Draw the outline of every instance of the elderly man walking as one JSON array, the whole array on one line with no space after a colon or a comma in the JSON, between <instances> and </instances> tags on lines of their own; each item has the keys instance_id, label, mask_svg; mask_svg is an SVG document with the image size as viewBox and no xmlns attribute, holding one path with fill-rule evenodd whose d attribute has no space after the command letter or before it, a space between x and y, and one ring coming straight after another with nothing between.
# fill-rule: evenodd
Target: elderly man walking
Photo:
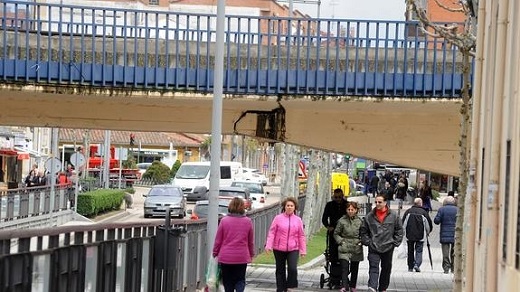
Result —
<instances>
[{"instance_id":1,"label":"elderly man walking","mask_svg":"<svg viewBox=\"0 0 520 292\"><path fill-rule=\"evenodd\" d=\"M415 270L415 272L421 272L420 267L422 262L424 242L431 231L433 226L432 221L427 211L423 207L423 203L421 198L416 198L414 201L414 205L404 213L403 220L403 228L405 231L405 235L407 239L408 251L407 264L408 262L408 270L411 272Z\"/></svg>"},{"instance_id":2,"label":"elderly man walking","mask_svg":"<svg viewBox=\"0 0 520 292\"><path fill-rule=\"evenodd\" d=\"M440 208L435 218L434 219L434 223L438 225L440 224L440 240L442 251L443 259L442 263L443 269L445 274L448 274L451 269L452 274L454 269L453 263L454 257L454 251L455 231L456 219L458 211L458 208L455 204L455 197L449 196L444 199L443 203L443 207Z\"/></svg>"},{"instance_id":3,"label":"elderly man walking","mask_svg":"<svg viewBox=\"0 0 520 292\"><path fill-rule=\"evenodd\" d=\"M369 213L365 217L359 231L362 244L368 246L369 276L368 285L370 291L386 291L390 283L390 277L391 273L394 248L400 245L403 237L403 231L401 221L397 214L387 206L386 197L380 194L375 197L376 207ZM381 264L381 270L378 268Z\"/></svg>"}]
</instances>

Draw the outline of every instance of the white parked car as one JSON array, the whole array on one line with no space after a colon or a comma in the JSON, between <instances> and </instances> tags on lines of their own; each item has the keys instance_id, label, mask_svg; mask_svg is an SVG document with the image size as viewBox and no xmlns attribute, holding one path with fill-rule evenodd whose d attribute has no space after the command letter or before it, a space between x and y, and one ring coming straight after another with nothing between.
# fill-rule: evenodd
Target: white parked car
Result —
<instances>
[{"instance_id":1,"label":"white parked car","mask_svg":"<svg viewBox=\"0 0 520 292\"><path fill-rule=\"evenodd\" d=\"M238 187L245 188L249 190L250 197L252 201L252 209L254 209L263 208L267 198L267 195L270 193L265 191L264 190L262 183L250 181L234 181L231 186L234 187Z\"/></svg>"},{"instance_id":2,"label":"white parked car","mask_svg":"<svg viewBox=\"0 0 520 292\"><path fill-rule=\"evenodd\" d=\"M267 185L267 181L268 181L266 177L260 170L251 168L242 168L243 172L242 177L244 181L251 181L260 183L264 186Z\"/></svg>"}]
</instances>

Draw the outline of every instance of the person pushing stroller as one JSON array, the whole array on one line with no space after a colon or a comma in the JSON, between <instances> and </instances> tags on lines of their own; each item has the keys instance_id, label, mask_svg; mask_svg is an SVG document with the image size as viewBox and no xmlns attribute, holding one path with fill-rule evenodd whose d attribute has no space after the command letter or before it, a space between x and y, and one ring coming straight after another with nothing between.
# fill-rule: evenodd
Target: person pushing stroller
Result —
<instances>
[{"instance_id":1,"label":"person pushing stroller","mask_svg":"<svg viewBox=\"0 0 520 292\"><path fill-rule=\"evenodd\" d=\"M346 214L346 202L344 199L344 194L342 189L337 188L333 192L332 201L329 201L326 205L323 213L322 220L323 225L327 228L327 232L328 234L327 238L329 250L329 258L331 262L338 262L338 246L333 236L334 234L334 230L337 224L338 220Z\"/></svg>"},{"instance_id":2,"label":"person pushing stroller","mask_svg":"<svg viewBox=\"0 0 520 292\"><path fill-rule=\"evenodd\" d=\"M346 202L344 199L344 194L342 189L338 188L333 191L332 201L329 201L326 205L323 213L322 220L323 225L327 228L327 260L331 265L331 269L335 269L340 267L338 255L338 245L334 238L334 231L337 224L338 220L346 214ZM337 283L333 283L332 287L333 286L339 286L339 280Z\"/></svg>"}]
</instances>

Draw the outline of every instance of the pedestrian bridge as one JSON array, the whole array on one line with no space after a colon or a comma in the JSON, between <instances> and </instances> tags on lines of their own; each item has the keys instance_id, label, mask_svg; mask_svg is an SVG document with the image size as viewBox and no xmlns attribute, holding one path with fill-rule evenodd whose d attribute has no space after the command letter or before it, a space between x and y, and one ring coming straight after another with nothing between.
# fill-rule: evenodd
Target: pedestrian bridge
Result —
<instances>
[{"instance_id":1,"label":"pedestrian bridge","mask_svg":"<svg viewBox=\"0 0 520 292\"><path fill-rule=\"evenodd\" d=\"M223 134L236 133L354 155L454 175L458 174L458 148L463 65L461 53L443 40L426 36L414 22L384 21L295 19L278 17L226 16L223 122ZM190 14L167 11L136 10L84 7L69 5L10 1L1 3L0 60L0 101L3 106L0 123L5 125L95 128L122 130L209 133L211 129L211 118L216 38L216 15Z\"/></svg>"}]
</instances>

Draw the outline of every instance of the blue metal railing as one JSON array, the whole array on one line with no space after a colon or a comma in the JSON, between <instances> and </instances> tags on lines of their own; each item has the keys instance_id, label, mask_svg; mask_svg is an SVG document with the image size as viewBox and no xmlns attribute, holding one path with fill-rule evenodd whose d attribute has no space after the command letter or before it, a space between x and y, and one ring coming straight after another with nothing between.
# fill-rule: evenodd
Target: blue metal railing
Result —
<instances>
[{"instance_id":1,"label":"blue metal railing","mask_svg":"<svg viewBox=\"0 0 520 292\"><path fill-rule=\"evenodd\" d=\"M458 97L462 86L461 53L444 40L422 34L417 22L314 19L294 19L281 17L235 16L227 15L226 20L226 48L224 82L224 92L230 94L285 95L333 95L429 97ZM86 85L99 87L130 87L134 89L212 92L213 88L216 15L194 14L165 11L137 10L12 1L6 0L0 6L1 43L0 60L0 78L5 82L34 82L41 84Z\"/></svg>"}]
</instances>

